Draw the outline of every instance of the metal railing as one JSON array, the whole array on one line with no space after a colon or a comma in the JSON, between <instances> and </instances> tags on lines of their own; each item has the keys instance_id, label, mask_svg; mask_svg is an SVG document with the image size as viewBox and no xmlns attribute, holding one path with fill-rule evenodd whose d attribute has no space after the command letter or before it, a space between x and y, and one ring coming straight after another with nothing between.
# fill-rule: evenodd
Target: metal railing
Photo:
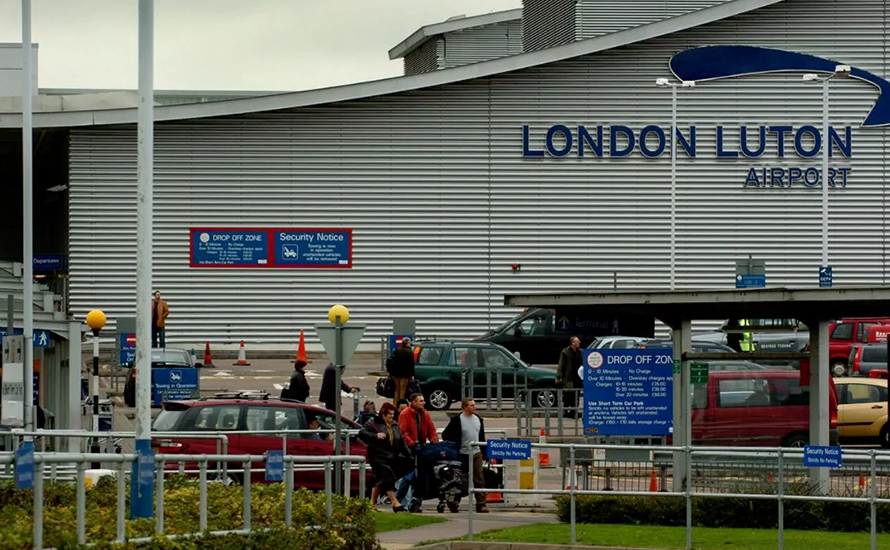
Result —
<instances>
[{"instance_id":1,"label":"metal railing","mask_svg":"<svg viewBox=\"0 0 890 550\"><path fill-rule=\"evenodd\" d=\"M878 471L890 473L890 451L843 449L843 462L856 464L859 469L867 467L869 481L866 488L857 496L849 496L826 494L789 494L785 476L811 470L803 466L804 448L724 447L669 447L669 453L664 446L634 446L632 450L653 453L649 466L657 464L656 455L685 455L685 472L674 472L687 480L679 491L663 488L657 491L639 490L634 487L626 488L578 489L576 473L578 451L627 451L629 446L621 445L562 444L532 443L532 449L557 449L568 453L568 466L571 476L566 489L501 489L504 494L531 494L569 497L571 543L576 544L576 497L580 495L659 497L684 497L686 502L686 549L692 549L693 498L739 498L778 501L778 548L784 549L784 503L788 501L808 501L868 503L870 507L870 524L871 550L876 550L877 516L877 504L890 504L890 498L878 497ZM745 491L745 485L737 485L735 491L714 491L699 487L695 484L696 465L709 461L721 460L727 464L734 458L748 460L756 458L761 467L775 464L775 491ZM473 520L474 506L468 507L468 540L473 540ZM468 500L472 503L474 493L488 491L474 488L473 476L469 476ZM473 444L481 449L488 446L483 442Z\"/></svg>"},{"instance_id":2,"label":"metal railing","mask_svg":"<svg viewBox=\"0 0 890 550\"><path fill-rule=\"evenodd\" d=\"M577 405L583 402L583 389L530 388L520 396L516 396L515 413L517 425L517 434L521 436L538 436L542 429L547 436L574 436L579 437L584 435L581 412L583 407Z\"/></svg>"},{"instance_id":3,"label":"metal railing","mask_svg":"<svg viewBox=\"0 0 890 550\"><path fill-rule=\"evenodd\" d=\"M169 538L205 535L208 525L207 496L208 478L208 463L228 461L242 463L245 482L243 486L243 525L241 529L209 532L210 535L230 534L248 534L251 530L251 465L255 462L265 462L265 455L169 455L159 454L155 457L156 511L156 534ZM61 463L76 463L76 523L78 544L86 544L86 489L85 474L88 463L99 461L111 463L116 466L117 489L116 502L116 543L126 543L126 479L133 464L137 459L137 454L34 453L33 548L43 549L43 507L44 485L43 472L46 464ZM169 462L196 462L199 466L199 530L189 534L166 534L164 524L164 497L165 465ZM332 515L332 475L333 465L339 463L355 463L359 465L359 495L365 495L366 462L363 456L352 455L319 457L285 455L284 460L285 508L284 526L292 527L293 511L294 470L296 464L323 465L326 499L326 514L329 519ZM0 464L7 466L15 461L15 453L0 453ZM150 542L151 537L128 540L135 543Z\"/></svg>"}]
</instances>

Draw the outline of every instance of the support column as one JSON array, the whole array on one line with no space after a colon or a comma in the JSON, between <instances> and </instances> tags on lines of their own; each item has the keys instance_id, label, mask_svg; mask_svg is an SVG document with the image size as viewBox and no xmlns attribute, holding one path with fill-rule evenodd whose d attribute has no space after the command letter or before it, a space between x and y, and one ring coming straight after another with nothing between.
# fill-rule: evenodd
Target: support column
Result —
<instances>
[{"instance_id":1,"label":"support column","mask_svg":"<svg viewBox=\"0 0 890 550\"><path fill-rule=\"evenodd\" d=\"M827 320L820 320L814 324L809 324L810 330L810 399L809 412L810 428L809 445L826 446L830 444L829 437L829 380L830 376L829 365L829 325ZM810 468L810 480L817 485L823 494L827 494L829 490L829 470L825 468Z\"/></svg>"},{"instance_id":2,"label":"support column","mask_svg":"<svg viewBox=\"0 0 890 550\"><path fill-rule=\"evenodd\" d=\"M82 330L83 324L78 322L70 322L68 332L68 382L67 386L68 404L67 424L63 427L72 430L82 430L81 391L82 349ZM81 452L80 441L76 438L68 438L69 444L69 452Z\"/></svg>"},{"instance_id":3,"label":"support column","mask_svg":"<svg viewBox=\"0 0 890 550\"><path fill-rule=\"evenodd\" d=\"M691 444L691 380L688 362L681 360L683 353L691 351L691 320L685 319L673 324L672 340L673 358L674 362L680 361L680 373L674 368L673 385L673 445L679 447ZM684 491L687 469L687 456L683 453L675 452L673 458L673 491Z\"/></svg>"}]
</instances>

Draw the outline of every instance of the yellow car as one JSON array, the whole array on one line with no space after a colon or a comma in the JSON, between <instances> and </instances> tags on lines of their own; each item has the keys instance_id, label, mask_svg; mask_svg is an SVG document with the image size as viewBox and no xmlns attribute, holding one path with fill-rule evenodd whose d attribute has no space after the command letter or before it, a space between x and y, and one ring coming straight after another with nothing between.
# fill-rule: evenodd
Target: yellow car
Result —
<instances>
[{"instance_id":1,"label":"yellow car","mask_svg":"<svg viewBox=\"0 0 890 550\"><path fill-rule=\"evenodd\" d=\"M878 442L884 447L890 447L890 427L888 427L888 379L848 377L835 379L839 399L838 422L839 437L842 443Z\"/></svg>"}]
</instances>

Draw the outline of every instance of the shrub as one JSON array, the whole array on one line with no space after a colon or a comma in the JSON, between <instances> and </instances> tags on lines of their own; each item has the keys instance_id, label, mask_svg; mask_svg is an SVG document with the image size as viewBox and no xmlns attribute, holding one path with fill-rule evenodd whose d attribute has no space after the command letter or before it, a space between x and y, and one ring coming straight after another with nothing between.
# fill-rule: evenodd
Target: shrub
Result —
<instances>
[{"instance_id":1,"label":"shrub","mask_svg":"<svg viewBox=\"0 0 890 550\"><path fill-rule=\"evenodd\" d=\"M281 484L264 485L256 484L251 487L251 526L256 530L247 537L232 535L170 540L165 537L154 538L150 543L138 545L140 549L165 550L224 550L249 547L255 550L296 550L375 549L377 545L373 510L369 501L333 496L333 516L327 519L325 494L302 489L294 490L292 504L292 530L284 527L285 487ZM78 548L76 530L76 491L72 485L45 482L43 535L45 547ZM33 524L33 495L31 491L16 490L13 482L1 482L0 487L0 550L17 550L31 547ZM99 548L119 547L129 548L137 545L113 545L116 535L116 480L104 478L86 493L86 537L88 543L96 543ZM164 522L166 534L186 534L198 531L200 515L198 484L181 478L165 482ZM210 531L242 529L243 523L243 487L213 483L208 485L208 527ZM154 536L155 531L154 519L127 520L126 532L129 539Z\"/></svg>"}]
</instances>

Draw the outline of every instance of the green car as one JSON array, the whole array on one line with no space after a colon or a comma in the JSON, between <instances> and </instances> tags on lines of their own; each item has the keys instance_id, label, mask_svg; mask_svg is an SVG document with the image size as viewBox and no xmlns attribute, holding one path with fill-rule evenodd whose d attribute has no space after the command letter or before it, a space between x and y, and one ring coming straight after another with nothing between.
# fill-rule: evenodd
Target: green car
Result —
<instances>
[{"instance_id":1,"label":"green car","mask_svg":"<svg viewBox=\"0 0 890 550\"><path fill-rule=\"evenodd\" d=\"M473 391L475 399L484 399L488 396L487 385L490 379L492 400L497 398L498 373L500 371L501 399L513 399L518 391L521 397L527 389L551 389L555 387L556 370L531 367L513 355L503 346L488 342L421 341L415 343L415 375L420 384L428 410L447 410L452 403L460 401L462 397L461 386L462 376L468 386L471 372L473 379ZM556 406L555 392L533 392L535 406Z\"/></svg>"}]
</instances>

